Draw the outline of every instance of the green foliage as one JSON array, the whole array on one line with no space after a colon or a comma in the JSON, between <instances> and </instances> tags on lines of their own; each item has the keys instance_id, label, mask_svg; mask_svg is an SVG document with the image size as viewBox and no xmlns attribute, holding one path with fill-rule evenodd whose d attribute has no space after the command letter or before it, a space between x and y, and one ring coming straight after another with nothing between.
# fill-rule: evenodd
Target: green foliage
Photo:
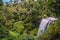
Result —
<instances>
[{"instance_id":1,"label":"green foliage","mask_svg":"<svg viewBox=\"0 0 60 40\"><path fill-rule=\"evenodd\" d=\"M9 30L10 35L14 36L12 37L16 37L20 34L10 31Z\"/></svg>"},{"instance_id":2,"label":"green foliage","mask_svg":"<svg viewBox=\"0 0 60 40\"><path fill-rule=\"evenodd\" d=\"M1 0L0 1L0 6L2 6L3 5L3 1Z\"/></svg>"},{"instance_id":3,"label":"green foliage","mask_svg":"<svg viewBox=\"0 0 60 40\"><path fill-rule=\"evenodd\" d=\"M20 21L16 22L13 26L15 29L15 31L21 33L23 31L24 27L24 25L22 21Z\"/></svg>"},{"instance_id":4,"label":"green foliage","mask_svg":"<svg viewBox=\"0 0 60 40\"><path fill-rule=\"evenodd\" d=\"M60 2L58 2L55 0L50 0L46 1L44 0L38 1L40 0L36 1L30 0L27 2L23 0L22 1L20 4L15 4L15 3L11 5L6 6L8 5L6 5L0 6L0 40L38 40L38 38L36 37L39 25L40 22L43 17L44 13L45 14L49 16L60 17L60 10L59 12L60 9L57 7L60 7L59 3L60 5ZM59 27L60 29L60 18L58 18L57 22L53 25L51 24L47 30L47 33L44 33L41 37L40 35L39 40L59 40L60 34L59 30L60 32ZM0 1L1 3L1 0ZM17 2L17 1L16 0L16 2ZM56 7L55 8L55 6L56 6ZM58 8L58 9L57 10L57 8Z\"/></svg>"}]
</instances>

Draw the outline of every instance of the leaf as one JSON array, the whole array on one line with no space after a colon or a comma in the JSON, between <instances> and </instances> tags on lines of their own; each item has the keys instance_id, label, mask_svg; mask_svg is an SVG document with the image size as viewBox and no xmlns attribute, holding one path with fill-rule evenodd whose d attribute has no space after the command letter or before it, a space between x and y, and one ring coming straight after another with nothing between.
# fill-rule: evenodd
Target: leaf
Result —
<instances>
[{"instance_id":1,"label":"leaf","mask_svg":"<svg viewBox=\"0 0 60 40\"><path fill-rule=\"evenodd\" d=\"M15 31L20 33L24 28L24 24L23 21L19 21L17 22L13 25L15 29Z\"/></svg>"},{"instance_id":2,"label":"leaf","mask_svg":"<svg viewBox=\"0 0 60 40\"><path fill-rule=\"evenodd\" d=\"M9 31L10 35L14 37L20 36L19 35L19 34L15 32L11 31Z\"/></svg>"}]
</instances>

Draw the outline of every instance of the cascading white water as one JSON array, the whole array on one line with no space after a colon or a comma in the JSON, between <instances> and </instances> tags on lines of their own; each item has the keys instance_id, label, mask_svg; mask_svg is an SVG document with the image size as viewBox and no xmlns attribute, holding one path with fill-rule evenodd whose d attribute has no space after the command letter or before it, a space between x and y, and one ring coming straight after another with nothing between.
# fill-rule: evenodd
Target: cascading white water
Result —
<instances>
[{"instance_id":1,"label":"cascading white water","mask_svg":"<svg viewBox=\"0 0 60 40\"><path fill-rule=\"evenodd\" d=\"M48 18L43 18L39 26L39 29L37 35L38 36L44 32L41 31L44 31L45 32L49 26L51 21L52 21L52 23L58 19L51 17Z\"/></svg>"}]
</instances>

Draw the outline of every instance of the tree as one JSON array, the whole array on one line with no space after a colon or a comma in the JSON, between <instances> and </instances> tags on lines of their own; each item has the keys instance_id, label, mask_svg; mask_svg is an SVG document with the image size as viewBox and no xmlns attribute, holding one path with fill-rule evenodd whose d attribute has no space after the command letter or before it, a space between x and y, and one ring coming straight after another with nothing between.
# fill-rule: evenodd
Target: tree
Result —
<instances>
[{"instance_id":1,"label":"tree","mask_svg":"<svg viewBox=\"0 0 60 40\"><path fill-rule=\"evenodd\" d=\"M2 6L3 5L3 1L1 0L0 1L0 6Z\"/></svg>"},{"instance_id":2,"label":"tree","mask_svg":"<svg viewBox=\"0 0 60 40\"><path fill-rule=\"evenodd\" d=\"M39 26L39 23L40 23L41 19L43 17L44 14L49 14L51 16L53 15L55 17L54 15L59 15L60 16L59 14L60 14L60 9L58 7L60 6L60 2L57 2L55 0L48 0L48 1L45 1L45 0L37 0L37 1L34 1L34 0L28 0L28 2L26 2L26 0L22 0L22 2L20 2L20 4L16 5L16 3L18 3L19 0L14 0L14 2L15 4L12 5L7 7L8 3L7 3L7 5L2 6L1 10L0 10L0 24L1 26L0 26L0 29L2 33L0 33L2 37L2 33L3 33L4 38L0 37L3 40L5 39L5 40L19 40L19 39L22 40L23 39L23 40L25 39L28 40L31 39L31 40L34 40L35 37L37 33L37 31ZM48 31L47 35L45 34L43 35L43 37L42 37L44 40L47 39L48 40L48 38L51 38L53 40L55 38L57 39L56 37L58 36L54 37L55 36L55 33L59 32L60 33L59 31L60 31L59 28L60 27L60 21L58 21L58 23L56 23L56 26L53 26L51 25ZM9 1L12 2L12 0ZM56 34L56 35L59 35L59 34ZM58 11L59 13L57 14ZM40 38L39 40L41 40ZM53 30L53 29L55 29ZM5 30L7 30L5 31ZM48 33L50 33L48 34ZM9 34L7 35L7 34ZM19 34L17 35L17 34ZM15 38L15 37L17 37ZM6 39L6 38L8 38ZM1 0L0 0L1 1ZM9 4L10 5L10 4ZM57 8L58 8L58 9ZM57 10L56 9L57 9ZM58 10L59 10L59 11ZM59 18L60 19L60 18ZM58 25L59 25L59 26ZM6 36L5 35L6 35ZM46 35L46 36L45 35ZM59 37L58 37L59 38ZM21 39L20 38L21 38Z\"/></svg>"}]
</instances>

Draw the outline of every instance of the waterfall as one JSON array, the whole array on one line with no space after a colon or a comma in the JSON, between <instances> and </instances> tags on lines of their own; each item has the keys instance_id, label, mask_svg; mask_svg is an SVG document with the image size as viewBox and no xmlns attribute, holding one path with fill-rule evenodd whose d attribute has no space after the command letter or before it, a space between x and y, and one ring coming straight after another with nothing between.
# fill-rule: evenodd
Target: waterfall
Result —
<instances>
[{"instance_id":1,"label":"waterfall","mask_svg":"<svg viewBox=\"0 0 60 40\"><path fill-rule=\"evenodd\" d=\"M51 17L48 18L43 18L41 21L40 26L39 24L39 29L37 35L38 36L44 32L46 31L49 26L52 20L52 24L53 23L58 19Z\"/></svg>"}]
</instances>

